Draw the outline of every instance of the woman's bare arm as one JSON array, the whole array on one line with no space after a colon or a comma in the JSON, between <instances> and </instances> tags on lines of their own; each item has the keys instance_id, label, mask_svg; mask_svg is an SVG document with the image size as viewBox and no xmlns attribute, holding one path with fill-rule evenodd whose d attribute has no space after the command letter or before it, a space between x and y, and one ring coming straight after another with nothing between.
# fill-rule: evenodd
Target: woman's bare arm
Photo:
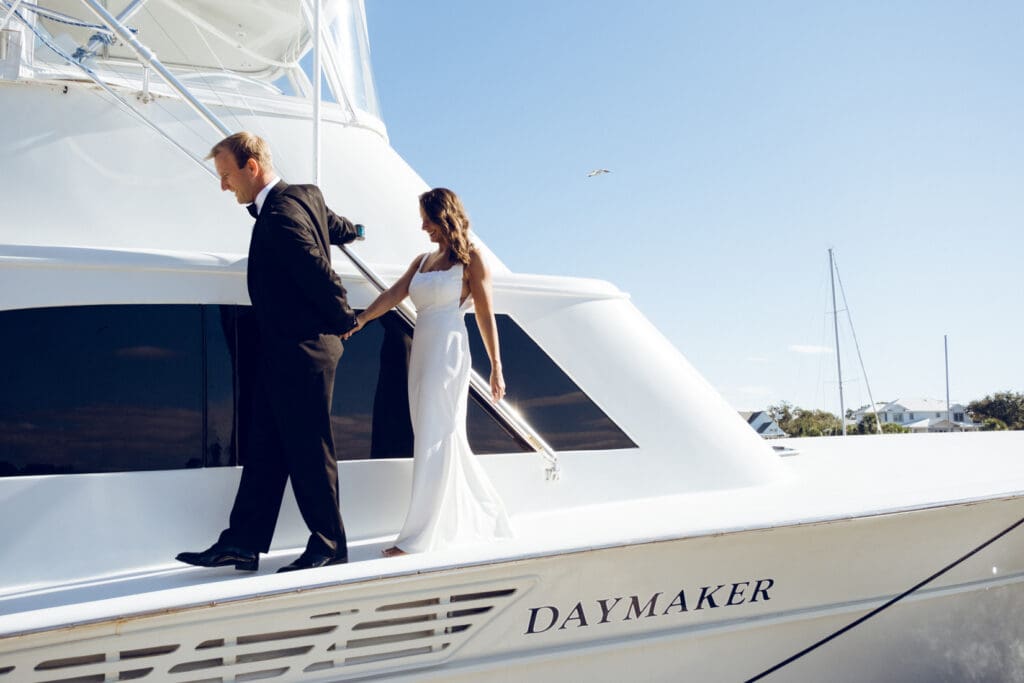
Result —
<instances>
[{"instance_id":1,"label":"woman's bare arm","mask_svg":"<svg viewBox=\"0 0 1024 683\"><path fill-rule=\"evenodd\" d=\"M347 338L359 330L369 322L385 314L407 297L410 283L422 259L422 255L415 258L401 278L385 291L380 294L365 310L357 315L357 326L343 338Z\"/></svg>"},{"instance_id":2,"label":"woman's bare arm","mask_svg":"<svg viewBox=\"0 0 1024 683\"><path fill-rule=\"evenodd\" d=\"M491 367L490 384L492 397L496 402L505 395L505 382L503 377L498 334L493 309L493 301L491 273L478 250L470 249L470 262L467 268L470 293L473 297L476 321L489 358Z\"/></svg>"}]
</instances>

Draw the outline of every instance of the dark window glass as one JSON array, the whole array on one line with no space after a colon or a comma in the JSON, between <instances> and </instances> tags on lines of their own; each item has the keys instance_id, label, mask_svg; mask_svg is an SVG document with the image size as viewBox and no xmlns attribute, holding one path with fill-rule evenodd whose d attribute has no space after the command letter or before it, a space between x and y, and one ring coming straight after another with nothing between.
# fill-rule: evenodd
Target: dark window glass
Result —
<instances>
[{"instance_id":1,"label":"dark window glass","mask_svg":"<svg viewBox=\"0 0 1024 683\"><path fill-rule=\"evenodd\" d=\"M228 466L237 464L237 437L236 398L238 391L236 367L238 363L237 352L237 338L239 326L245 326L239 320L240 311L247 311L249 307L202 305L203 315L205 395L206 418L205 425L204 449L206 466Z\"/></svg>"},{"instance_id":2,"label":"dark window glass","mask_svg":"<svg viewBox=\"0 0 1024 683\"><path fill-rule=\"evenodd\" d=\"M496 315L504 375L508 388L507 399L546 441L556 450L598 450L631 448L636 446L611 420L507 314ZM467 321L474 369L484 378L489 377L490 368L487 355L474 319L468 314Z\"/></svg>"},{"instance_id":3,"label":"dark window glass","mask_svg":"<svg viewBox=\"0 0 1024 683\"><path fill-rule=\"evenodd\" d=\"M409 355L412 339L401 319L392 312L372 322L346 342L335 384L332 409L332 426L338 460L412 457L413 435L409 413L407 380ZM477 454L518 452L525 449L470 398L467 419L467 433L472 450Z\"/></svg>"},{"instance_id":4,"label":"dark window glass","mask_svg":"<svg viewBox=\"0 0 1024 683\"><path fill-rule=\"evenodd\" d=\"M252 380L260 365L254 343L257 333L250 306L136 305L67 307L0 312L0 446L0 476L169 469L244 464ZM413 438L407 399L407 374L411 335L393 312L375 321L347 342L338 370L332 406L332 424L339 460L411 457ZM560 450L626 448L634 445L507 315L497 317L510 400L553 447ZM471 446L476 454L521 452L529 450L490 415L484 404L470 396L467 430ZM467 321L475 369L486 378L490 368L474 321Z\"/></svg>"},{"instance_id":5,"label":"dark window glass","mask_svg":"<svg viewBox=\"0 0 1024 683\"><path fill-rule=\"evenodd\" d=\"M204 432L202 311L194 306L98 306L0 311L0 474L37 474L182 468L202 465Z\"/></svg>"},{"instance_id":6,"label":"dark window glass","mask_svg":"<svg viewBox=\"0 0 1024 683\"><path fill-rule=\"evenodd\" d=\"M344 344L344 351L337 370L331 415L336 455L339 460L398 457L412 457L412 442L407 399L405 392L405 352L401 350L401 336L385 330L394 326L389 314L369 324ZM377 436L376 453L372 447L373 436ZM390 362L381 363L382 356ZM375 418L380 422L374 427Z\"/></svg>"},{"instance_id":7,"label":"dark window glass","mask_svg":"<svg viewBox=\"0 0 1024 683\"><path fill-rule=\"evenodd\" d=\"M484 409L481 402L475 400L471 393L468 405L467 414L467 435L471 448L475 454L533 452L534 449L511 434Z\"/></svg>"}]
</instances>

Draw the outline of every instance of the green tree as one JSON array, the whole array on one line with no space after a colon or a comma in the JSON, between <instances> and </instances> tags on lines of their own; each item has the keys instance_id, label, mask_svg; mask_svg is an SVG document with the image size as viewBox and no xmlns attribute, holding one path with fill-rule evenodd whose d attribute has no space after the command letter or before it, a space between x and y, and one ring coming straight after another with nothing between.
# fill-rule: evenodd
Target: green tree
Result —
<instances>
[{"instance_id":1,"label":"green tree","mask_svg":"<svg viewBox=\"0 0 1024 683\"><path fill-rule=\"evenodd\" d=\"M983 399L972 401L966 408L974 421L985 423L987 419L992 418L1003 423L1005 428L1019 430L1024 429L1024 394L1010 391L1003 391L988 395ZM991 430L999 427L990 427Z\"/></svg>"},{"instance_id":2,"label":"green tree","mask_svg":"<svg viewBox=\"0 0 1024 683\"><path fill-rule=\"evenodd\" d=\"M983 431L998 431L1007 430L1007 426L1001 419L990 417L982 419L982 425L980 429Z\"/></svg>"},{"instance_id":3,"label":"green tree","mask_svg":"<svg viewBox=\"0 0 1024 683\"><path fill-rule=\"evenodd\" d=\"M791 426L793 419L793 406L785 401L783 401L778 404L768 406L766 411L770 416L786 434L791 435L787 427Z\"/></svg>"},{"instance_id":4,"label":"green tree","mask_svg":"<svg viewBox=\"0 0 1024 683\"><path fill-rule=\"evenodd\" d=\"M877 416L873 413L865 413L859 421L851 433L860 434L877 434Z\"/></svg>"},{"instance_id":5,"label":"green tree","mask_svg":"<svg viewBox=\"0 0 1024 683\"><path fill-rule=\"evenodd\" d=\"M842 427L838 418L833 414L826 411L804 409L782 401L780 404L769 406L766 412L771 416L784 432L793 437L806 436L817 436L841 434Z\"/></svg>"},{"instance_id":6,"label":"green tree","mask_svg":"<svg viewBox=\"0 0 1024 683\"><path fill-rule=\"evenodd\" d=\"M856 434L877 434L877 416L873 413L866 413L854 428L851 433ZM882 433L906 433L910 431L898 424L892 423L882 423Z\"/></svg>"}]
</instances>

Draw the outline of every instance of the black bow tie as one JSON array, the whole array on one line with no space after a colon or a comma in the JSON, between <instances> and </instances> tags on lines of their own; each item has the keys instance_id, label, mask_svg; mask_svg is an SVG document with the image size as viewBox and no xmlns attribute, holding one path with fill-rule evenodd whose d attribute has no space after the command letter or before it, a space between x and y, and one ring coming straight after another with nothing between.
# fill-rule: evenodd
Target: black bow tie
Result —
<instances>
[{"instance_id":1,"label":"black bow tie","mask_svg":"<svg viewBox=\"0 0 1024 683\"><path fill-rule=\"evenodd\" d=\"M246 208L249 214L255 219L258 217L259 212L255 203L255 202L246 205Z\"/></svg>"}]
</instances>

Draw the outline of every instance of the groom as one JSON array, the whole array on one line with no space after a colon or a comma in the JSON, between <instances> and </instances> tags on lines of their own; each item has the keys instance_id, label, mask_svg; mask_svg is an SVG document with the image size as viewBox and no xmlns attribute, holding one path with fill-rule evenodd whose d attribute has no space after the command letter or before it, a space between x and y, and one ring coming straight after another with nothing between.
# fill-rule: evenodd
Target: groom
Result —
<instances>
[{"instance_id":1,"label":"groom","mask_svg":"<svg viewBox=\"0 0 1024 683\"><path fill-rule=\"evenodd\" d=\"M346 291L331 266L329 243L345 244L358 238L354 224L328 210L320 190L314 185L289 185L276 177L266 141L250 132L231 135L215 145L207 158L213 158L223 191L231 191L256 220L250 242L247 273L248 290L259 333L256 341L259 370L253 378L254 405L241 480L229 521L217 542L205 551L179 553L178 561L205 567L234 565L237 570L257 570L259 554L269 552L285 486L289 476L300 512L311 533L304 553L280 572L318 567L347 562L346 538L338 504L337 466L330 421L330 412L335 373L342 351L340 336L356 326L356 315L346 301Z\"/></svg>"}]
</instances>

